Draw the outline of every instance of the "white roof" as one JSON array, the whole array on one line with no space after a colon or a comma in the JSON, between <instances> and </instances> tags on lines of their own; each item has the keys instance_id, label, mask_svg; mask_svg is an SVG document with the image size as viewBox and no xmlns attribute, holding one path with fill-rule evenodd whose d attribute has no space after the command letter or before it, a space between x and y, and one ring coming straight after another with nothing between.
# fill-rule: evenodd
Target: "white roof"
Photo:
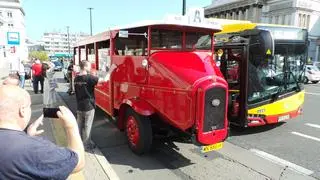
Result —
<instances>
[{"instance_id":1,"label":"white roof","mask_svg":"<svg viewBox=\"0 0 320 180\"><path fill-rule=\"evenodd\" d=\"M222 30L222 26L221 25L218 21L210 20L206 18L202 18L201 21L202 22L194 22L189 18L191 17L183 16L169 16L163 20L149 20L143 21L126 26L122 26L111 28L111 30L123 30L133 28L149 26L166 25L180 26L198 28L207 29L215 31L220 31Z\"/></svg>"}]
</instances>

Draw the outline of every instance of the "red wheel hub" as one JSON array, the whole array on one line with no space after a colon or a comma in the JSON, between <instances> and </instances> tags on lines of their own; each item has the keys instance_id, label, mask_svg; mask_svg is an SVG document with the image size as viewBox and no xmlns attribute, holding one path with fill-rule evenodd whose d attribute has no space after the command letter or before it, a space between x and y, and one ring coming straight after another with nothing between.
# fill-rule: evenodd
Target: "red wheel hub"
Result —
<instances>
[{"instance_id":1,"label":"red wheel hub","mask_svg":"<svg viewBox=\"0 0 320 180\"><path fill-rule=\"evenodd\" d=\"M133 116L129 116L127 120L127 126L126 124L127 134L128 138L130 143L134 146L138 146L137 145L139 141L139 129L138 124L136 120Z\"/></svg>"}]
</instances>

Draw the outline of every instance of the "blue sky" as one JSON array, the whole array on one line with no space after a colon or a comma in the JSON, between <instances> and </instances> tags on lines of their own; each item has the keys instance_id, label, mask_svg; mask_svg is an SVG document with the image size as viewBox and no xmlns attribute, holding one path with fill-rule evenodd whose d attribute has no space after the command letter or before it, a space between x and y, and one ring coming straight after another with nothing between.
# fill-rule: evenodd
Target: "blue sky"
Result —
<instances>
[{"instance_id":1,"label":"blue sky","mask_svg":"<svg viewBox=\"0 0 320 180\"><path fill-rule=\"evenodd\" d=\"M110 27L128 24L142 20L147 20L160 19L167 14L182 14L182 0L23 0L22 4L26 14L25 21L26 19L27 36L33 40L39 40L43 32L57 30L66 31L66 26L70 26L70 32L83 32L90 33L89 18L89 12L88 7L93 7L93 34L103 31ZM211 4L212 0L187 0L187 7L203 7Z\"/></svg>"}]
</instances>

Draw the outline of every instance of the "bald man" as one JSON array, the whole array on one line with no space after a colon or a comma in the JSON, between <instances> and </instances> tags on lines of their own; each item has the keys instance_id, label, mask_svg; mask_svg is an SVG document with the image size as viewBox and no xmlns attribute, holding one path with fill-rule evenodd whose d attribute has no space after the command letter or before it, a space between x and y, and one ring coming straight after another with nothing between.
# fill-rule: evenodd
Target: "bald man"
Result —
<instances>
[{"instance_id":1,"label":"bald man","mask_svg":"<svg viewBox=\"0 0 320 180\"><path fill-rule=\"evenodd\" d=\"M4 80L3 85L14 85L18 86L20 83L20 81L18 75L14 74L9 74L9 76Z\"/></svg>"},{"instance_id":2,"label":"bald man","mask_svg":"<svg viewBox=\"0 0 320 180\"><path fill-rule=\"evenodd\" d=\"M4 85L0 87L0 163L0 179L65 179L72 173L80 171L84 166L84 149L79 132L76 120L70 110L62 106L57 114L59 119L66 131L68 142L68 148L59 147L49 141L45 140L37 136L44 132L37 129L42 124L43 116L42 116L29 126L25 133L24 131L30 121L31 115L31 101L29 93L15 85Z\"/></svg>"}]
</instances>

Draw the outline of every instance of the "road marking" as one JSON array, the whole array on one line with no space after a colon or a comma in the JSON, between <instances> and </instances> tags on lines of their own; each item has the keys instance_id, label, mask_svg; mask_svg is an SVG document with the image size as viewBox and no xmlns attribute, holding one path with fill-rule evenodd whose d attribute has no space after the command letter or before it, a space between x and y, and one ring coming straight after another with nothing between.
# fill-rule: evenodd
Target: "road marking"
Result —
<instances>
[{"instance_id":1,"label":"road marking","mask_svg":"<svg viewBox=\"0 0 320 180\"><path fill-rule=\"evenodd\" d=\"M305 125L316 128L319 128L320 130L320 125L308 123L305 124Z\"/></svg>"},{"instance_id":2,"label":"road marking","mask_svg":"<svg viewBox=\"0 0 320 180\"><path fill-rule=\"evenodd\" d=\"M250 151L259 156L272 162L276 164L282 165L282 166L286 167L286 166L294 171L295 171L301 174L308 175L308 176L314 173L314 172L310 170L295 164L280 158L262 151L255 149L250 149Z\"/></svg>"},{"instance_id":3,"label":"road marking","mask_svg":"<svg viewBox=\"0 0 320 180\"><path fill-rule=\"evenodd\" d=\"M307 135L297 132L290 132L295 135L296 135L310 139L320 142L320 138L315 137Z\"/></svg>"},{"instance_id":4,"label":"road marking","mask_svg":"<svg viewBox=\"0 0 320 180\"><path fill-rule=\"evenodd\" d=\"M312 95L320 96L320 93L317 93L305 92L305 94Z\"/></svg>"},{"instance_id":5,"label":"road marking","mask_svg":"<svg viewBox=\"0 0 320 180\"><path fill-rule=\"evenodd\" d=\"M102 153L99 148L95 148L94 150L94 154L99 163L103 169L105 173L106 173L110 180L120 180L120 179L116 173L111 166L111 164L109 162Z\"/></svg>"}]
</instances>

